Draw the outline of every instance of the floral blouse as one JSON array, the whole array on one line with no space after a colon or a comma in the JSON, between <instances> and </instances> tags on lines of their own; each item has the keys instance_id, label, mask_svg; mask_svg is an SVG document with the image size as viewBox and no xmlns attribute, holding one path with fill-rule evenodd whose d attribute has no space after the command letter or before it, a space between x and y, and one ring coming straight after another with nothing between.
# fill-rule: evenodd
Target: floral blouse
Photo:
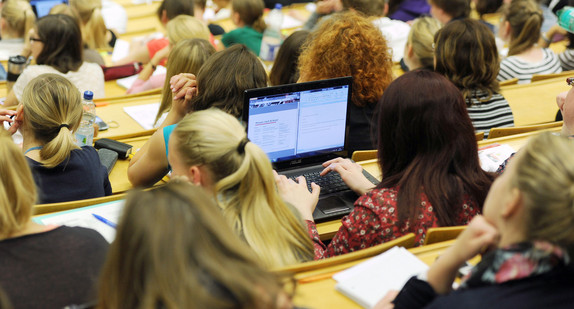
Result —
<instances>
[{"instance_id":1,"label":"floral blouse","mask_svg":"<svg viewBox=\"0 0 574 309\"><path fill-rule=\"evenodd\" d=\"M385 188L381 189L375 189L359 198L355 203L353 211L342 219L342 226L327 247L321 241L315 223L307 220L308 232L314 242L315 252L315 259L319 259L347 253L384 243L412 232L416 235L415 246L423 245L428 227L439 227L438 220L425 193L421 194L420 215L416 222L406 222L402 225L398 226L398 217L396 209L398 192L396 188ZM479 206L466 195L457 216L456 225L466 225L476 215L480 213Z\"/></svg>"}]
</instances>

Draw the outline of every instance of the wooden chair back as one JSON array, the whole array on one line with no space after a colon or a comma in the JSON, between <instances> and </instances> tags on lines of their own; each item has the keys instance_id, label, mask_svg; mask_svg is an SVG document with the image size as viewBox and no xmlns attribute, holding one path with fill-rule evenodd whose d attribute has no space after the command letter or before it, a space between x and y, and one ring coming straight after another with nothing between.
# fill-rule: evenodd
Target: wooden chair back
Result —
<instances>
[{"instance_id":1,"label":"wooden chair back","mask_svg":"<svg viewBox=\"0 0 574 309\"><path fill-rule=\"evenodd\" d=\"M43 204L39 204L34 206L34 215L40 215L54 212L70 210L87 206L90 206L99 204L118 200L126 198L126 193L122 193L124 194L119 194L108 196L96 198L65 202L57 203Z\"/></svg>"},{"instance_id":2,"label":"wooden chair back","mask_svg":"<svg viewBox=\"0 0 574 309\"><path fill-rule=\"evenodd\" d=\"M502 81L498 84L501 86L516 85L518 82L518 78L513 78L508 80Z\"/></svg>"},{"instance_id":3,"label":"wooden chair back","mask_svg":"<svg viewBox=\"0 0 574 309\"><path fill-rule=\"evenodd\" d=\"M412 248L415 243L415 236L412 232L401 237L385 243L361 250L330 258L314 261L302 263L281 268L274 270L275 272L282 273L295 274L337 265L372 257L382 253L396 246L401 246L407 248Z\"/></svg>"},{"instance_id":4,"label":"wooden chair back","mask_svg":"<svg viewBox=\"0 0 574 309\"><path fill-rule=\"evenodd\" d=\"M449 227L436 227L427 229L426 235L423 246L445 241L451 240L457 238L460 233L466 229L466 226L453 226Z\"/></svg>"},{"instance_id":5,"label":"wooden chair back","mask_svg":"<svg viewBox=\"0 0 574 309\"><path fill-rule=\"evenodd\" d=\"M565 78L574 76L574 71L565 71L560 73L546 74L534 74L532 77L531 82L533 83L539 81L555 78L563 77L565 80Z\"/></svg>"},{"instance_id":6,"label":"wooden chair back","mask_svg":"<svg viewBox=\"0 0 574 309\"><path fill-rule=\"evenodd\" d=\"M563 121L556 121L558 122L553 122L541 124L524 126L515 127L493 128L490 131L489 135L487 139L490 139L512 135L536 131L560 127L563 125Z\"/></svg>"}]
</instances>

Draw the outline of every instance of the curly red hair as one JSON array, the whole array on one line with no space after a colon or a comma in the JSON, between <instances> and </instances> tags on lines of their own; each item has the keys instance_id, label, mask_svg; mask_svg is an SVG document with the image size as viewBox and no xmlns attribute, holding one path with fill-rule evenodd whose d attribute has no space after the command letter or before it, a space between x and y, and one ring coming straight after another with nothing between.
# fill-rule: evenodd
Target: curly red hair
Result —
<instances>
[{"instance_id":1,"label":"curly red hair","mask_svg":"<svg viewBox=\"0 0 574 309\"><path fill-rule=\"evenodd\" d=\"M371 104L375 104L381 97L384 90L392 82L392 60L387 43L380 31L369 20L355 12L347 11L324 19L311 34L299 58L300 81L309 81L348 76L353 76L353 84L352 95L354 104L361 107Z\"/></svg>"}]
</instances>

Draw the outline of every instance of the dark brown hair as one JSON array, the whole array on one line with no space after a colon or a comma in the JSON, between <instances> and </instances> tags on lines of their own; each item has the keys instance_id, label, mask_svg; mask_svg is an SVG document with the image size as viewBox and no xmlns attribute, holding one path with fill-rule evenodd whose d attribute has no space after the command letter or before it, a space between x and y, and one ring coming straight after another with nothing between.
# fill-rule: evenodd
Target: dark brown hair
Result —
<instances>
[{"instance_id":1,"label":"dark brown hair","mask_svg":"<svg viewBox=\"0 0 574 309\"><path fill-rule=\"evenodd\" d=\"M243 108L243 99L244 91L248 89L267 87L267 75L261 61L244 44L236 44L209 57L197 74L197 83L198 95L192 99L193 110L197 111L215 107L220 109L236 117L241 117Z\"/></svg>"},{"instance_id":2,"label":"dark brown hair","mask_svg":"<svg viewBox=\"0 0 574 309\"><path fill-rule=\"evenodd\" d=\"M299 77L298 64L298 58L301 53L303 44L304 44L310 32L306 30L301 30L293 33L284 41L279 50L275 61L270 73L269 77L271 85L278 85L296 83Z\"/></svg>"},{"instance_id":3,"label":"dark brown hair","mask_svg":"<svg viewBox=\"0 0 574 309\"><path fill-rule=\"evenodd\" d=\"M445 76L461 90L468 106L470 106L470 99L472 92L478 90L485 91L491 95L499 91L499 84L497 80L497 76L500 68L499 61L499 57L493 33L486 25L478 21L467 18L453 21L447 24L436 33L434 41L435 45L435 71Z\"/></svg>"},{"instance_id":4,"label":"dark brown hair","mask_svg":"<svg viewBox=\"0 0 574 309\"><path fill-rule=\"evenodd\" d=\"M503 3L503 0L479 0L477 1L476 2L476 10L477 12L481 17L486 14L493 13L497 12L501 7Z\"/></svg>"},{"instance_id":5,"label":"dark brown hair","mask_svg":"<svg viewBox=\"0 0 574 309\"><path fill-rule=\"evenodd\" d=\"M384 13L384 9L386 0L342 0L342 4L345 9L353 9L366 15L367 16L382 16Z\"/></svg>"},{"instance_id":6,"label":"dark brown hair","mask_svg":"<svg viewBox=\"0 0 574 309\"><path fill-rule=\"evenodd\" d=\"M503 13L504 20L509 22L510 26L511 36L509 47L508 56L517 55L529 49L539 41L540 35L540 30L544 19L538 3L532 0L512 0L509 5L506 6Z\"/></svg>"},{"instance_id":7,"label":"dark brown hair","mask_svg":"<svg viewBox=\"0 0 574 309\"><path fill-rule=\"evenodd\" d=\"M194 16L194 0L163 0L157 10L157 15L160 20L162 19L163 11L165 11L167 19L170 20L180 15L187 15Z\"/></svg>"},{"instance_id":8,"label":"dark brown hair","mask_svg":"<svg viewBox=\"0 0 574 309\"><path fill-rule=\"evenodd\" d=\"M403 224L408 220L412 223L417 217L422 193L426 194L441 226L452 226L455 222L466 194L481 208L494 177L483 171L480 166L473 125L467 113L465 104L459 90L449 81L439 74L425 70L417 70L403 75L391 83L380 100L377 110L378 124L378 158L383 178L378 188L399 188L397 205L399 224Z\"/></svg>"},{"instance_id":9,"label":"dark brown hair","mask_svg":"<svg viewBox=\"0 0 574 309\"><path fill-rule=\"evenodd\" d=\"M441 9L453 19L469 17L471 9L470 4L470 0L429 0L428 2L433 4Z\"/></svg>"},{"instance_id":10,"label":"dark brown hair","mask_svg":"<svg viewBox=\"0 0 574 309\"><path fill-rule=\"evenodd\" d=\"M70 71L77 71L83 63L82 35L78 23L72 17L61 14L48 15L38 20L36 24L36 32L43 45L42 50L36 59L36 63L42 65L48 65L65 74Z\"/></svg>"}]
</instances>

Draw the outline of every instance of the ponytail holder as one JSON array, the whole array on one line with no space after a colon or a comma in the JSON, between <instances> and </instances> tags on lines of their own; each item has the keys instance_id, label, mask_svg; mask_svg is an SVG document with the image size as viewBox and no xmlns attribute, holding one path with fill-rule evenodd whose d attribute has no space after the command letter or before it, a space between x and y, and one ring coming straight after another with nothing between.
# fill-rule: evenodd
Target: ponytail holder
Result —
<instances>
[{"instance_id":1,"label":"ponytail holder","mask_svg":"<svg viewBox=\"0 0 574 309\"><path fill-rule=\"evenodd\" d=\"M67 124L62 124L59 126L59 130L60 129L64 127L68 128L69 130L69 125Z\"/></svg>"},{"instance_id":2,"label":"ponytail holder","mask_svg":"<svg viewBox=\"0 0 574 309\"><path fill-rule=\"evenodd\" d=\"M245 147L248 142L250 142L250 141L246 136L245 138L241 140L239 144L238 143L237 152L240 154L244 154L245 150Z\"/></svg>"}]
</instances>

